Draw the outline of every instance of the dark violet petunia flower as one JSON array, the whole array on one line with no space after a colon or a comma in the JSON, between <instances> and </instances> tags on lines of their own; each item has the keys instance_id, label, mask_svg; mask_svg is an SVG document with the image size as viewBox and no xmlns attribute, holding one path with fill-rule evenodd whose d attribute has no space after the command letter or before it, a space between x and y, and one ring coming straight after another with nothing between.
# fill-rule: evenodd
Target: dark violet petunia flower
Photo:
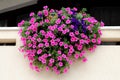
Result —
<instances>
[{"instance_id":1,"label":"dark violet petunia flower","mask_svg":"<svg viewBox=\"0 0 120 80\"><path fill-rule=\"evenodd\" d=\"M86 25L84 20L83 19L81 20L82 30L85 34L86 33L86 29L87 25Z\"/></svg>"},{"instance_id":2,"label":"dark violet petunia flower","mask_svg":"<svg viewBox=\"0 0 120 80\"><path fill-rule=\"evenodd\" d=\"M60 16L62 15L58 14L58 18L62 17Z\"/></svg>"},{"instance_id":3,"label":"dark violet petunia flower","mask_svg":"<svg viewBox=\"0 0 120 80\"><path fill-rule=\"evenodd\" d=\"M74 30L78 30L79 25L80 27L80 22L78 21L79 20L73 17L71 20L72 24L73 26L74 24Z\"/></svg>"},{"instance_id":4,"label":"dark violet petunia flower","mask_svg":"<svg viewBox=\"0 0 120 80\"><path fill-rule=\"evenodd\" d=\"M87 25L86 25L84 20L82 19L83 20L79 20L74 17L73 16L71 20L72 24L73 26L74 24L74 30L78 30L81 24L82 28L82 30L86 35L86 29Z\"/></svg>"},{"instance_id":5,"label":"dark violet petunia flower","mask_svg":"<svg viewBox=\"0 0 120 80\"><path fill-rule=\"evenodd\" d=\"M70 10L74 13L72 14L75 15L77 13L73 10Z\"/></svg>"},{"instance_id":6,"label":"dark violet petunia flower","mask_svg":"<svg viewBox=\"0 0 120 80\"><path fill-rule=\"evenodd\" d=\"M78 30L78 25L74 25L74 29L75 31Z\"/></svg>"},{"instance_id":7,"label":"dark violet petunia flower","mask_svg":"<svg viewBox=\"0 0 120 80\"><path fill-rule=\"evenodd\" d=\"M43 16L42 14L38 14L38 15L41 19Z\"/></svg>"}]
</instances>

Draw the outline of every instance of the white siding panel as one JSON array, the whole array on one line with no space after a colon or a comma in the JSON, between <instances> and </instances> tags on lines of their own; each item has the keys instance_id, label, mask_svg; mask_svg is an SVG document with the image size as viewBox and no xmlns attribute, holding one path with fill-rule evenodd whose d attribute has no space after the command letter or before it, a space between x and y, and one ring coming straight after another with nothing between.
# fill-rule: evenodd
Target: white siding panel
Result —
<instances>
[{"instance_id":1,"label":"white siding panel","mask_svg":"<svg viewBox=\"0 0 120 80\"><path fill-rule=\"evenodd\" d=\"M110 45L101 45L96 49L94 53L89 53L85 56L89 59L88 60L86 63L82 63L81 61L78 61L72 65L67 74L65 74L58 76L55 73L51 72L42 71L41 73L38 73L30 69L28 60L24 58L23 54L18 51L18 49L21 44L18 34L18 29L14 29L10 30L9 28L7 29L0 30L0 40L9 39L16 39L16 46L0 46L0 80L120 80L120 46ZM120 41L120 29L102 29L103 33L102 37L101 37L103 41L110 41L109 39L116 41Z\"/></svg>"}]
</instances>

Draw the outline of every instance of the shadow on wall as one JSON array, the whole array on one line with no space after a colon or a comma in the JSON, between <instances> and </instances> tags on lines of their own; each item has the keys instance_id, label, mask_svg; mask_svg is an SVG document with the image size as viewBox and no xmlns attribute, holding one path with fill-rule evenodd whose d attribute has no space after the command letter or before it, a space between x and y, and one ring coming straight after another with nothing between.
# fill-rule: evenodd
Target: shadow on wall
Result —
<instances>
[{"instance_id":1,"label":"shadow on wall","mask_svg":"<svg viewBox=\"0 0 120 80\"><path fill-rule=\"evenodd\" d=\"M101 21L101 20L106 24L104 25L113 26L119 26L120 24L119 20L120 18L119 13L120 15L120 3L117 3L119 2L114 0L114 3L113 1L111 2L112 1L108 1L112 3L108 3L107 0L101 1L102 0L97 1L99 0L41 0L43 1L39 0L38 0L37 4L29 6L23 8L17 9L13 11L11 11L4 13L0 14L0 26L6 26L10 27L13 26L17 26L17 23L21 21L22 19L27 20L28 20L29 13L33 11L36 12L40 10L42 10L42 8L44 5L48 5L50 7L48 8L60 9L62 7L77 7L79 10L84 7L88 9L88 13L89 13L93 16L98 20ZM4 21L4 20L6 20L5 24Z\"/></svg>"}]
</instances>

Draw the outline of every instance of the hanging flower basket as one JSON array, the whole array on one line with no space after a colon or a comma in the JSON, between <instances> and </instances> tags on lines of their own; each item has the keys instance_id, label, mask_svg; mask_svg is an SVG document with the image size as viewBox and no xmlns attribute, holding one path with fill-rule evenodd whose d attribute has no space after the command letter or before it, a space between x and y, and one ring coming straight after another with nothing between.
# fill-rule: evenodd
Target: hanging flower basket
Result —
<instances>
[{"instance_id":1,"label":"hanging flower basket","mask_svg":"<svg viewBox=\"0 0 120 80\"><path fill-rule=\"evenodd\" d=\"M100 35L102 34L100 29L99 28L100 26L104 26L104 24L103 22L99 22L93 17L86 13L86 9L84 8L80 11L78 12L77 8L72 8L72 9L68 7L66 8L61 8L61 10L58 10L50 9L46 6L44 6L42 11L40 11L36 14L33 12L30 13L30 19L31 20L27 21L22 20L18 25L20 28L19 32L23 46L20 47L20 51L24 52L24 54L28 59L30 63L30 67L34 70L39 72L40 71L45 67L46 69L46 71L52 70L53 71L57 74L66 73L72 64L74 60L81 60L86 63L87 59L84 55L87 54L85 50L94 51L97 46L97 45L101 43Z\"/></svg>"}]
</instances>

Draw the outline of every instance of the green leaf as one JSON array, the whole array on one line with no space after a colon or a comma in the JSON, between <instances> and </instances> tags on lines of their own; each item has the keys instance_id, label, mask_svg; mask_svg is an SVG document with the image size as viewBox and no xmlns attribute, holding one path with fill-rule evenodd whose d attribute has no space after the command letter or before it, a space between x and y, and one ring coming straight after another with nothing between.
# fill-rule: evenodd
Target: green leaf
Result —
<instances>
[{"instance_id":1,"label":"green leaf","mask_svg":"<svg viewBox=\"0 0 120 80\"><path fill-rule=\"evenodd\" d=\"M67 54L68 52L67 48L65 51L64 49L64 53Z\"/></svg>"},{"instance_id":2,"label":"green leaf","mask_svg":"<svg viewBox=\"0 0 120 80\"><path fill-rule=\"evenodd\" d=\"M81 13L78 13L76 16L77 19L82 19L82 17L83 17Z\"/></svg>"},{"instance_id":3,"label":"green leaf","mask_svg":"<svg viewBox=\"0 0 120 80\"><path fill-rule=\"evenodd\" d=\"M33 63L36 67L37 66L40 68L45 66L40 62L41 61L36 60L35 59Z\"/></svg>"},{"instance_id":4,"label":"green leaf","mask_svg":"<svg viewBox=\"0 0 120 80\"><path fill-rule=\"evenodd\" d=\"M63 10L61 11L66 11L64 7L60 8Z\"/></svg>"},{"instance_id":5,"label":"green leaf","mask_svg":"<svg viewBox=\"0 0 120 80\"><path fill-rule=\"evenodd\" d=\"M99 27L95 26L93 28L93 33L97 33L98 32L98 28Z\"/></svg>"},{"instance_id":6,"label":"green leaf","mask_svg":"<svg viewBox=\"0 0 120 80\"><path fill-rule=\"evenodd\" d=\"M37 55L34 57L36 61L38 59L38 55Z\"/></svg>"},{"instance_id":7,"label":"green leaf","mask_svg":"<svg viewBox=\"0 0 120 80\"><path fill-rule=\"evenodd\" d=\"M54 18L53 17L50 21L51 24L53 25L55 23L56 19Z\"/></svg>"},{"instance_id":8,"label":"green leaf","mask_svg":"<svg viewBox=\"0 0 120 80\"><path fill-rule=\"evenodd\" d=\"M82 12L86 12L87 10L88 9L84 8L83 7Z\"/></svg>"},{"instance_id":9,"label":"green leaf","mask_svg":"<svg viewBox=\"0 0 120 80\"><path fill-rule=\"evenodd\" d=\"M27 27L31 24L27 21L26 20L23 26L26 27Z\"/></svg>"}]
</instances>

